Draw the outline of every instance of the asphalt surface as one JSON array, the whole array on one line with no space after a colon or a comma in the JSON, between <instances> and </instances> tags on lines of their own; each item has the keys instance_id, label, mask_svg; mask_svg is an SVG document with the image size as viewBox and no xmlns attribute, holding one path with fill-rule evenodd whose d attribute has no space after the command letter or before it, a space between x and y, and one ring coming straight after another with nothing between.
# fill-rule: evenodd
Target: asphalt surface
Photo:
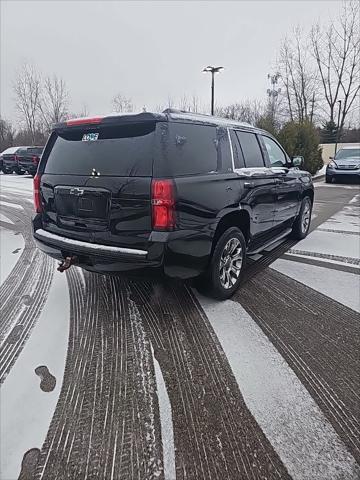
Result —
<instances>
[{"instance_id":1,"label":"asphalt surface","mask_svg":"<svg viewBox=\"0 0 360 480\"><path fill-rule=\"evenodd\" d=\"M0 287L0 376L2 384L2 442L1 475L2 480L67 479L200 479L360 479L360 456L359 373L358 356L360 332L359 313L331 295L272 268L280 257L285 264L341 276L353 286L353 297L359 296L359 257L343 252L314 251L289 239L249 260L244 283L232 300L218 305L225 313L216 315L215 324L208 304L191 286L175 282L139 282L93 274L73 267L65 274L58 273L54 262L35 249L30 230L31 202L31 178L2 175L0 231L23 236L24 247L10 250L16 260ZM271 431L276 413L274 407L269 408L265 422L259 412L274 400L278 409L291 410L283 402L284 390L273 388L273 399L265 396L265 384L250 395L240 376L258 356L249 344L249 359L243 364L232 355L242 353L245 330L230 335L223 326L236 306L244 310L261 346L269 344L275 358L279 357L279 371L289 372L289 392L296 387L301 393L290 400L302 408L300 416L294 421L284 419ZM341 235L352 242L359 239L360 232L339 222L329 226L326 222L345 208L359 208L358 188L352 185L340 186L317 184L312 229L321 235ZM312 431L311 418L319 419L318 441L320 449L305 436L296 443L294 433L301 422L304 430ZM56 316L68 327L60 335L52 323ZM56 343L64 344L63 353L56 354Z\"/></svg>"}]
</instances>

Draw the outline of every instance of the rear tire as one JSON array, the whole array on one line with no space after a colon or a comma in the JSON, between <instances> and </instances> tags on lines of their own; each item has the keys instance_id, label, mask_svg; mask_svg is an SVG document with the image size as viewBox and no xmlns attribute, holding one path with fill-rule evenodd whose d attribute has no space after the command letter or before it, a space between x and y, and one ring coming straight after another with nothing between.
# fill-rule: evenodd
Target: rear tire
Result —
<instances>
[{"instance_id":1,"label":"rear tire","mask_svg":"<svg viewBox=\"0 0 360 480\"><path fill-rule=\"evenodd\" d=\"M312 202L310 197L307 196L303 198L299 214L296 219L293 225L292 230L292 237L298 240L300 240L306 237L308 233L310 226L311 220L312 206Z\"/></svg>"},{"instance_id":2,"label":"rear tire","mask_svg":"<svg viewBox=\"0 0 360 480\"><path fill-rule=\"evenodd\" d=\"M224 300L230 298L238 288L242 280L246 259L246 244L245 239L240 229L236 227L231 227L223 233L216 243L209 267L204 277L198 280L198 286L200 280L200 290L207 295L219 300Z\"/></svg>"}]
</instances>

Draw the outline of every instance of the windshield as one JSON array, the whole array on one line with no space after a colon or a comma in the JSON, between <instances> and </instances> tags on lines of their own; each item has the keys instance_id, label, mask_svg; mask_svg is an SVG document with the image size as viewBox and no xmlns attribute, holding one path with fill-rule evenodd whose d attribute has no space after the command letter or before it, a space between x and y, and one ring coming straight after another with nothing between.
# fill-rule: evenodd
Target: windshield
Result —
<instances>
[{"instance_id":1,"label":"windshield","mask_svg":"<svg viewBox=\"0 0 360 480\"><path fill-rule=\"evenodd\" d=\"M348 149L342 149L339 151L337 153L335 157L336 160L343 159L353 158L355 157L360 158L360 148L350 148Z\"/></svg>"},{"instance_id":2,"label":"windshield","mask_svg":"<svg viewBox=\"0 0 360 480\"><path fill-rule=\"evenodd\" d=\"M55 140L45 166L45 173L54 174L81 175L90 175L94 170L102 175L121 176L152 176L153 139L154 140L155 123L149 121L148 123L117 126L104 126L67 129L55 134Z\"/></svg>"}]
</instances>

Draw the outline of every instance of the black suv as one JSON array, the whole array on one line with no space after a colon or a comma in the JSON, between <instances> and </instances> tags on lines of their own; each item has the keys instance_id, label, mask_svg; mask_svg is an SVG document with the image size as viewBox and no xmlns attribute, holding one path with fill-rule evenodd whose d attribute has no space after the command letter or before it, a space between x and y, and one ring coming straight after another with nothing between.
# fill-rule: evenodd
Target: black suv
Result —
<instances>
[{"instance_id":1,"label":"black suv","mask_svg":"<svg viewBox=\"0 0 360 480\"><path fill-rule=\"evenodd\" d=\"M32 146L28 147L23 147L18 150L16 154L17 164L17 174L23 174L27 172L32 175L35 175L37 170L38 164L40 160L41 155L44 148L43 146Z\"/></svg>"},{"instance_id":2,"label":"black suv","mask_svg":"<svg viewBox=\"0 0 360 480\"><path fill-rule=\"evenodd\" d=\"M62 262L59 269L63 270L72 264L100 273L159 274L183 279L199 277L207 284L212 295L222 299L230 297L239 285L245 264L246 254L258 252L291 232L296 238L304 238L308 232L314 195L311 175L298 169L303 157L289 158L277 141L267 132L230 120L169 110L160 114L148 113L70 120L55 127L44 150L34 182L34 198L37 213L33 220L34 237L39 249Z\"/></svg>"},{"instance_id":3,"label":"black suv","mask_svg":"<svg viewBox=\"0 0 360 480\"><path fill-rule=\"evenodd\" d=\"M2 164L1 167L4 173L11 173L24 174L26 171L30 174L35 175L40 158L44 147L40 146L19 146L17 147L11 147L4 151L1 155Z\"/></svg>"}]
</instances>

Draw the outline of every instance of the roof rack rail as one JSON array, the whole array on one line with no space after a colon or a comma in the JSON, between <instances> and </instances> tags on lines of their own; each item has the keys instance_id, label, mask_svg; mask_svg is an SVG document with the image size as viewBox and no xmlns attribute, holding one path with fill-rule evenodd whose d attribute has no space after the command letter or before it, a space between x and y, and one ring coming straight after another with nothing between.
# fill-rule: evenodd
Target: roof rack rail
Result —
<instances>
[{"instance_id":1,"label":"roof rack rail","mask_svg":"<svg viewBox=\"0 0 360 480\"><path fill-rule=\"evenodd\" d=\"M193 119L197 118L202 121L207 120L213 123L221 123L241 125L241 126L254 128L254 126L247 122L242 122L237 120L221 117L200 113L194 112L190 112L178 109L171 108L167 108L161 113L166 114L182 115L185 116L190 117Z\"/></svg>"}]
</instances>

